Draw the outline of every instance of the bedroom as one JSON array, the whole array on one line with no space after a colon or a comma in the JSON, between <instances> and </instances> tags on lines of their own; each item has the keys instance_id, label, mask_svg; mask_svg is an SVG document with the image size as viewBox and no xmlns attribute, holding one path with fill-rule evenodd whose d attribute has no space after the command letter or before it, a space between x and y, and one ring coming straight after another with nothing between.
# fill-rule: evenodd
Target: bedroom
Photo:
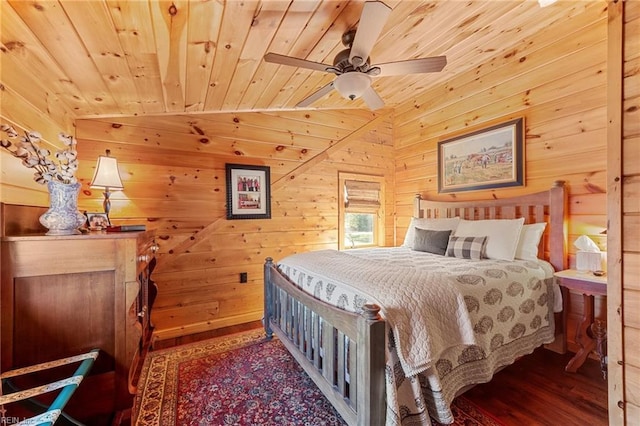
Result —
<instances>
[{"instance_id":1,"label":"bedroom","mask_svg":"<svg viewBox=\"0 0 640 426\"><path fill-rule=\"evenodd\" d=\"M333 93L315 103L314 108L294 110L296 102L331 80L331 76L263 63L262 57L268 50L328 63L341 48L340 35L359 18L361 2L299 2L242 2L175 3L178 11L172 21L166 10L137 3L90 2L74 8L70 3L44 2L37 8L22 2L2 2L2 123L39 131L54 144L59 131L75 134L79 142L80 210L102 211L102 193L88 188L97 157L109 149L119 163L125 189L112 194L111 220L116 224L144 224L155 231L160 248L154 277L159 289L153 313L156 340L160 341L262 318L262 265L266 256L280 258L289 253L338 246L338 171L384 176L385 200L384 245L399 245L410 221L414 194L437 195L437 141L522 115L526 126L526 186L489 191L456 193L455 199L504 197L547 189L554 180L565 179L570 187L568 241L587 233L611 254L611 233L600 235L611 218L625 219L625 235L637 234L636 205L625 202L625 215L608 213L607 172L614 169L607 116L616 81L612 76L612 51L606 1L563 2L541 9L536 2L469 2L450 10L443 2L388 2L395 9L371 56L381 62L445 54L449 61L442 73L376 79L374 85L387 105L373 112L358 101L355 106ZM226 220L225 163L270 166L272 213L270 220ZM637 122L637 57L638 9L629 5L626 39L628 93L625 109L627 197L636 195ZM2 150L2 203L48 206L47 190L33 181L31 172ZM621 305L623 274L626 304L637 305L637 249L631 241L624 248L627 261L616 282L619 301L599 299L595 305L600 318L613 313L604 304ZM138 15L154 20L141 39L124 30L118 39L110 27L135 29ZM639 364L635 349L626 346L627 381ZM581 316L581 298L575 298L567 327L572 331ZM610 396L613 406L638 394L631 379L627 395ZM625 318L626 333L637 333L637 319ZM575 263L575 250L569 243L568 264ZM241 272L247 272L248 283L240 284ZM218 26L200 24L218 20Z\"/></svg>"}]
</instances>

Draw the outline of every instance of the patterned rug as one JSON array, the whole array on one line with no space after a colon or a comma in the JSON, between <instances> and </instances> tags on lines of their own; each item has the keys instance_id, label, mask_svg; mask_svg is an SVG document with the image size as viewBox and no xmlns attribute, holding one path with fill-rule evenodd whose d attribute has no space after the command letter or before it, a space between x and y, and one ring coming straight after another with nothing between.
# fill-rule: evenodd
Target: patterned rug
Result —
<instances>
[{"instance_id":1,"label":"patterned rug","mask_svg":"<svg viewBox=\"0 0 640 426\"><path fill-rule=\"evenodd\" d=\"M345 425L343 421L312 381L278 340L265 341L263 329L251 331L149 353L144 364L134 405L134 424L139 426L266 425ZM459 397L454 402L455 425L484 426L501 424L463 397Z\"/></svg>"}]
</instances>

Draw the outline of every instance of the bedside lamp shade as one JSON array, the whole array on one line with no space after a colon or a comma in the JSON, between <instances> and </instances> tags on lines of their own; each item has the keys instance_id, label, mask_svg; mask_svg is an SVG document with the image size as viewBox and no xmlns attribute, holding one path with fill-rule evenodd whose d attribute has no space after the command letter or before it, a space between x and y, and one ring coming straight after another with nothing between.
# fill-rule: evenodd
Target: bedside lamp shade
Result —
<instances>
[{"instance_id":1,"label":"bedside lamp shade","mask_svg":"<svg viewBox=\"0 0 640 426\"><path fill-rule=\"evenodd\" d=\"M99 156L98 161L94 175L90 185L91 188L100 189L104 189L104 200L103 205L105 213L108 215L110 210L110 190L120 190L124 189L119 173L117 161L115 158L109 156L111 151L106 150L106 156Z\"/></svg>"}]
</instances>

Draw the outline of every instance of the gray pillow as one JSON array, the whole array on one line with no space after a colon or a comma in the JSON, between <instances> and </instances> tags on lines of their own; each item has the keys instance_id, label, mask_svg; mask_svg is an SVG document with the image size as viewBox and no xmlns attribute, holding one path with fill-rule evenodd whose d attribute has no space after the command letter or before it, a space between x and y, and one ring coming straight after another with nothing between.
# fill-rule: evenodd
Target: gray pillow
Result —
<instances>
[{"instance_id":1,"label":"gray pillow","mask_svg":"<svg viewBox=\"0 0 640 426\"><path fill-rule=\"evenodd\" d=\"M415 231L415 237L413 246L413 250L427 252L439 255L445 255L452 230L432 230L416 228Z\"/></svg>"}]
</instances>

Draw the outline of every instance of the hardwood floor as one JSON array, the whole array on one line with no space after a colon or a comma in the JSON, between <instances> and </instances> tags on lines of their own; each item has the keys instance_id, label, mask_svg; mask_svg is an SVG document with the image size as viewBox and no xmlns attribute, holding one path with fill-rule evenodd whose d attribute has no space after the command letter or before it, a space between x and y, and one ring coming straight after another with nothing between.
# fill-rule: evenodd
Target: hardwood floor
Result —
<instances>
[{"instance_id":1,"label":"hardwood floor","mask_svg":"<svg viewBox=\"0 0 640 426\"><path fill-rule=\"evenodd\" d=\"M534 353L523 358L496 374L491 382L474 387L465 393L467 397L506 425L521 426L545 425L554 426L558 425L567 426L580 425L599 426L608 424L607 397L607 382L602 377L599 362L589 358L577 373L566 373L563 369L574 353L561 355L539 347Z\"/></svg>"}]
</instances>

